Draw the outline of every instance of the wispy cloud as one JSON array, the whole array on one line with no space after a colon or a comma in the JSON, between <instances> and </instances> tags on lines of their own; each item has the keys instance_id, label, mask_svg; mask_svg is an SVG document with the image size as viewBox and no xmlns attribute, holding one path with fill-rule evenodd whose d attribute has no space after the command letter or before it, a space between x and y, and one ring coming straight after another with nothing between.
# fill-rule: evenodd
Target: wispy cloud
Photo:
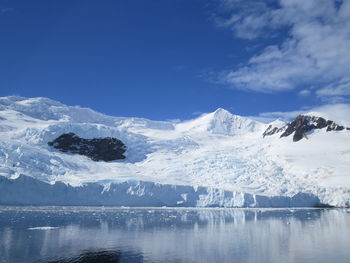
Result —
<instances>
[{"instance_id":1,"label":"wispy cloud","mask_svg":"<svg viewBox=\"0 0 350 263\"><path fill-rule=\"evenodd\" d=\"M261 52L250 58L248 62L242 66L225 72L220 76L220 80L234 88L269 93L295 89L301 89L311 85L319 89L316 92L317 96L324 101L338 102L348 100L350 93L350 82L348 77L350 72L350 1L326 0L310 0L306 1L292 0L261 1L253 0L222 0L222 5L231 13L229 17L218 19L217 23L232 30L236 37L248 39L256 39L272 35L280 30L287 30L288 34L284 33L285 38L279 43L268 46ZM307 95L308 91L301 91L299 95Z\"/></svg>"},{"instance_id":2,"label":"wispy cloud","mask_svg":"<svg viewBox=\"0 0 350 263\"><path fill-rule=\"evenodd\" d=\"M191 115L196 116L200 116L206 113L199 111L194 111L196 112L192 112Z\"/></svg>"},{"instance_id":3,"label":"wispy cloud","mask_svg":"<svg viewBox=\"0 0 350 263\"><path fill-rule=\"evenodd\" d=\"M282 112L264 112L259 114L257 118L261 118L261 120L266 120L270 121L278 119L285 121L290 121L300 114L304 114L312 112L316 114L319 114L340 124L350 126L350 104L338 103L336 104L325 104L320 106L314 107L306 107L299 110Z\"/></svg>"},{"instance_id":4,"label":"wispy cloud","mask_svg":"<svg viewBox=\"0 0 350 263\"><path fill-rule=\"evenodd\" d=\"M327 104L320 106L312 108L311 111L320 112L325 113L328 118L336 121L340 124L350 126L350 105L348 104L342 103L339 103L335 104Z\"/></svg>"},{"instance_id":5,"label":"wispy cloud","mask_svg":"<svg viewBox=\"0 0 350 263\"><path fill-rule=\"evenodd\" d=\"M350 97L350 77L346 78L344 78L339 81L335 83L330 84L318 90L317 91L316 93L322 100L332 102L344 102L349 101ZM350 68L349 70L349 75L350 73Z\"/></svg>"},{"instance_id":6,"label":"wispy cloud","mask_svg":"<svg viewBox=\"0 0 350 263\"><path fill-rule=\"evenodd\" d=\"M306 89L302 89L304 90L299 91L298 95L304 97L306 97L310 95L311 93L311 91Z\"/></svg>"},{"instance_id":7,"label":"wispy cloud","mask_svg":"<svg viewBox=\"0 0 350 263\"><path fill-rule=\"evenodd\" d=\"M305 113L305 110L297 110L295 111L288 111L284 112L280 111L270 112L266 112L260 113L258 117L263 118L267 119L265 120L270 120L270 121L278 119L285 121L289 121L293 119L297 116L303 113Z\"/></svg>"},{"instance_id":8,"label":"wispy cloud","mask_svg":"<svg viewBox=\"0 0 350 263\"><path fill-rule=\"evenodd\" d=\"M252 1L248 0L244 1L236 0L221 0L221 9L227 11L229 14L229 16L224 18L222 17L216 17L215 21L218 26L223 27L230 28L234 33L238 37L248 39L253 39L259 36L262 36L263 29L266 30L270 19L268 9L266 2L260 1Z\"/></svg>"}]
</instances>

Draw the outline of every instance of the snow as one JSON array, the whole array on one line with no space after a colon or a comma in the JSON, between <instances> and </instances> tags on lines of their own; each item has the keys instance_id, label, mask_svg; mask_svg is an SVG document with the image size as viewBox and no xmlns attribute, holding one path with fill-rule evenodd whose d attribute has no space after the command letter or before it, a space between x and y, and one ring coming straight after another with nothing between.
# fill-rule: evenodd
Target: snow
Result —
<instances>
[{"instance_id":1,"label":"snow","mask_svg":"<svg viewBox=\"0 0 350 263\"><path fill-rule=\"evenodd\" d=\"M157 184L159 183L140 181L131 181L116 183L108 183L103 186L98 183L90 183L80 187L74 187L58 182L52 185L27 176L22 175L15 179L0 178L0 190L1 194L0 205L67 205L84 206L88 205L97 206L125 206L136 207L140 206L157 207L224 207L228 208L237 207L296 207L321 206L320 200L315 196L311 194L298 194L290 197L272 196L270 197L257 195L206 187L198 187L179 185Z\"/></svg>"},{"instance_id":2,"label":"snow","mask_svg":"<svg viewBox=\"0 0 350 263\"><path fill-rule=\"evenodd\" d=\"M312 116L321 117L327 120L331 120L335 121L336 124L346 126L350 126L350 120L348 119L344 119L344 116L339 115L341 116L339 117L337 113L326 111L328 112L312 111L311 112L307 112L304 114L302 115Z\"/></svg>"},{"instance_id":3,"label":"snow","mask_svg":"<svg viewBox=\"0 0 350 263\"><path fill-rule=\"evenodd\" d=\"M114 117L76 106L68 106L46 98L27 98L11 96L0 98L0 175L14 180L24 174L51 185L60 182L76 187L83 187L92 182L101 185L108 193L111 186L128 182L148 182L154 185L185 186L195 189L216 189L198 198L195 205L200 206L208 206L214 200L216 205L225 206L243 200L240 194L290 198L300 193L319 197L321 203L337 206L348 206L350 202L350 177L349 173L350 149L350 132L345 130L328 132L324 129L308 134L308 139L293 142L291 137L267 136L263 138L262 134L270 124L276 127L281 127L285 124L279 120L269 124L264 124L246 117L235 115L223 109L219 109L212 113L205 114L193 120L176 123L135 118ZM48 146L48 142L67 132L73 132L82 138L115 137L123 141L127 145L126 159L112 162L95 162L83 156L63 153ZM187 203L188 193L180 191L177 205ZM237 194L225 200L225 191ZM164 201L169 193L164 190L161 200ZM4 193L0 193L1 200Z\"/></svg>"},{"instance_id":4,"label":"snow","mask_svg":"<svg viewBox=\"0 0 350 263\"><path fill-rule=\"evenodd\" d=\"M205 114L198 118L194 120L187 121L176 125L177 130L184 132L211 132L215 134L230 135L240 135L245 134L249 132L253 132L260 131L265 125L256 121L236 115L231 114L230 112L224 109L220 108L213 112L214 113Z\"/></svg>"},{"instance_id":5,"label":"snow","mask_svg":"<svg viewBox=\"0 0 350 263\"><path fill-rule=\"evenodd\" d=\"M281 128L285 126L286 125L288 124L286 122L279 119L278 119L276 120L275 120L269 123L268 125L272 127Z\"/></svg>"}]
</instances>

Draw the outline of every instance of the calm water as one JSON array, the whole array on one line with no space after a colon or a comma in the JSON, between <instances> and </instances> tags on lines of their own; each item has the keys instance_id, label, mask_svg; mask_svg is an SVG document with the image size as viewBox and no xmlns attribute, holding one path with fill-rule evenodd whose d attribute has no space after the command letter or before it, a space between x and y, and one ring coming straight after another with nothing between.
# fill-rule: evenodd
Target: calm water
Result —
<instances>
[{"instance_id":1,"label":"calm water","mask_svg":"<svg viewBox=\"0 0 350 263\"><path fill-rule=\"evenodd\" d=\"M86 262L238 262L350 262L350 210L342 209L236 209L156 209L86 208L58 207L54 208L0 207L0 262L40 262L79 263Z\"/></svg>"}]
</instances>

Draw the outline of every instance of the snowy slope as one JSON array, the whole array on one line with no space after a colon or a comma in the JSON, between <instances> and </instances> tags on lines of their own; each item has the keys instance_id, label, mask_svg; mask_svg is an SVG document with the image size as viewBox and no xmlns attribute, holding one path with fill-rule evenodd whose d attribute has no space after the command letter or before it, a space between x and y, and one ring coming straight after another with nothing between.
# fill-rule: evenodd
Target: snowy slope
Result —
<instances>
[{"instance_id":1,"label":"snowy slope","mask_svg":"<svg viewBox=\"0 0 350 263\"><path fill-rule=\"evenodd\" d=\"M151 182L172 185L200 186L253 195L282 196L291 197L299 193L315 195L325 204L340 206L349 206L350 202L350 132L346 130L327 132L323 129L308 134L308 138L293 143L291 136L280 138L279 134L263 137L262 135L269 125L233 114L223 109L219 109L212 113L203 115L196 119L175 124L138 118L124 118L107 116L85 108L68 106L46 98L25 98L12 96L0 98L0 175L13 179L18 178L21 174L29 176L50 184L60 181L78 187L90 182L94 182L105 186L111 183L121 183L129 180ZM64 153L50 147L47 143L67 132L72 132L83 138L115 137L123 141L127 147L126 159L110 162L95 162L84 156ZM282 126L280 122L270 124Z\"/></svg>"},{"instance_id":2,"label":"snowy slope","mask_svg":"<svg viewBox=\"0 0 350 263\"><path fill-rule=\"evenodd\" d=\"M210 132L215 134L230 135L242 135L253 132L261 131L265 125L247 118L232 114L224 109L220 108L213 112L214 113L205 114L200 117L196 119L177 124L176 127L179 131L186 132L191 132L195 133L202 132Z\"/></svg>"}]
</instances>

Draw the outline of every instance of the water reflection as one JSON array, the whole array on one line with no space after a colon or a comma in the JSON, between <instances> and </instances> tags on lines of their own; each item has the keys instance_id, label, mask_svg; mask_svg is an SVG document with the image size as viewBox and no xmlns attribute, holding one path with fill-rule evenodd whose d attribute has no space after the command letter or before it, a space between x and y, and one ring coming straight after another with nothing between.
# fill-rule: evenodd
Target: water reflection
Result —
<instances>
[{"instance_id":1,"label":"water reflection","mask_svg":"<svg viewBox=\"0 0 350 263\"><path fill-rule=\"evenodd\" d=\"M51 261L45 261L48 263L116 263L121 262L121 254L117 252L111 251L96 251L94 252L86 252L76 257L70 258L63 258ZM143 262L141 258L139 262Z\"/></svg>"},{"instance_id":2,"label":"water reflection","mask_svg":"<svg viewBox=\"0 0 350 263\"><path fill-rule=\"evenodd\" d=\"M339 262L348 262L350 242L350 214L347 210L329 209L174 209L124 209L102 208L74 208L70 207L52 208L10 208L2 207L0 211L0 262L125 262L328 262L332 260Z\"/></svg>"}]
</instances>

